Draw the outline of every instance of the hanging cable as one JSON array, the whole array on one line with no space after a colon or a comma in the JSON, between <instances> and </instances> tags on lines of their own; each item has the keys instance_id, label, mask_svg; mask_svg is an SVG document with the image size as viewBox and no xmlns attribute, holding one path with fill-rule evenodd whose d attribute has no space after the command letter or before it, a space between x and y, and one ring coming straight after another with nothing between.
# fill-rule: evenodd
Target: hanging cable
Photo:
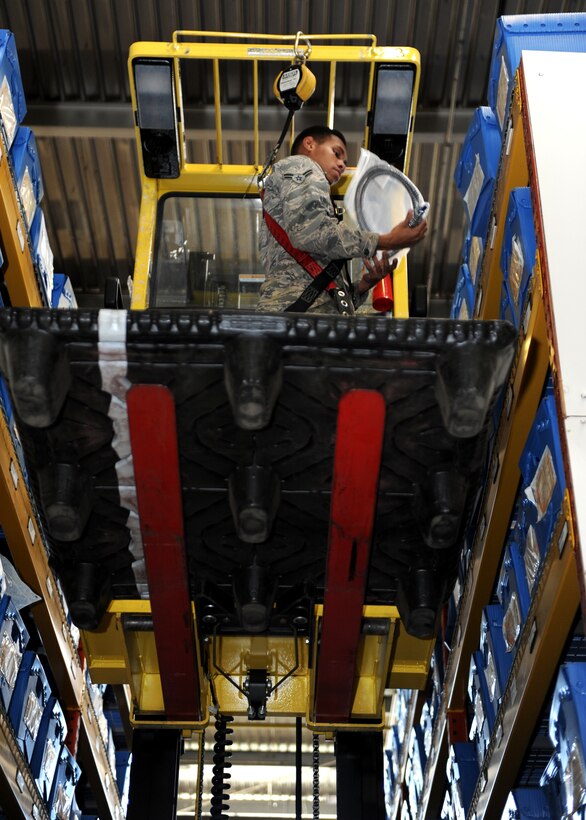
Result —
<instances>
[{"instance_id":1,"label":"hanging cable","mask_svg":"<svg viewBox=\"0 0 586 820\"><path fill-rule=\"evenodd\" d=\"M266 176L274 163L292 121L295 111L296 110L289 110L284 126L276 144L275 145L266 163L258 177L258 185L261 189Z\"/></svg>"},{"instance_id":2,"label":"hanging cable","mask_svg":"<svg viewBox=\"0 0 586 820\"><path fill-rule=\"evenodd\" d=\"M296 717L296 723L295 766L296 771L295 792L295 820L302 820L302 725L300 717Z\"/></svg>"},{"instance_id":3,"label":"hanging cable","mask_svg":"<svg viewBox=\"0 0 586 820\"><path fill-rule=\"evenodd\" d=\"M232 767L230 760L232 753L229 748L233 742L229 736L233 734L233 729L226 725L233 721L234 717L221 715L216 717L215 724L216 729L214 738L212 780L211 794L212 793L210 814L212 818L219 818L219 820L229 820L228 814L229 808L229 790L232 785L228 782L232 775L226 770Z\"/></svg>"},{"instance_id":4,"label":"hanging cable","mask_svg":"<svg viewBox=\"0 0 586 820\"><path fill-rule=\"evenodd\" d=\"M197 807L195 820L202 820L203 798L204 764L205 766L205 727L200 734L200 744L198 752L198 766L197 789Z\"/></svg>"},{"instance_id":5,"label":"hanging cable","mask_svg":"<svg viewBox=\"0 0 586 820\"><path fill-rule=\"evenodd\" d=\"M268 159L258 177L258 186L262 189L264 180L274 163L295 114L314 92L316 84L316 78L305 64L312 50L311 44L301 31L297 31L294 47L295 61L287 68L279 72L274 82L273 89L276 97L288 110L288 115L280 136ZM299 46L302 39L305 44L305 51Z\"/></svg>"},{"instance_id":6,"label":"hanging cable","mask_svg":"<svg viewBox=\"0 0 586 820\"><path fill-rule=\"evenodd\" d=\"M319 770L320 761L319 744L319 735L315 732L313 735L313 820L319 820L319 805L320 793Z\"/></svg>"}]
</instances>

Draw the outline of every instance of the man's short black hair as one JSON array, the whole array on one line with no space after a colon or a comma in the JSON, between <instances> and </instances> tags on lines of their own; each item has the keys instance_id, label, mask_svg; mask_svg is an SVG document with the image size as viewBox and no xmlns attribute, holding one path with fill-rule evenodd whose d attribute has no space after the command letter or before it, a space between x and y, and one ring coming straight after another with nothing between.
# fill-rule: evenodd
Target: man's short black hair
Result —
<instances>
[{"instance_id":1,"label":"man's short black hair","mask_svg":"<svg viewBox=\"0 0 586 820\"><path fill-rule=\"evenodd\" d=\"M314 125L306 128L297 135L292 145L291 152L292 155L297 154L304 139L309 136L316 140L316 142L321 143L332 137L338 137L346 146L346 140L343 134L339 131L323 125Z\"/></svg>"}]
</instances>

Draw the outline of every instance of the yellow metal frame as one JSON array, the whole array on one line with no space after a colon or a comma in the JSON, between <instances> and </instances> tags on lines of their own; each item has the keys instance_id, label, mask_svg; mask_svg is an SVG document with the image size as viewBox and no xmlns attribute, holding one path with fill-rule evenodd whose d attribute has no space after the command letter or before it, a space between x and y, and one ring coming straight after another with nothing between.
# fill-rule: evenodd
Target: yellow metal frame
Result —
<instances>
[{"instance_id":1,"label":"yellow metal frame","mask_svg":"<svg viewBox=\"0 0 586 820\"><path fill-rule=\"evenodd\" d=\"M202 720L175 724L197 731L206 726L214 697L222 713L246 717L248 702L240 690L221 673L226 672L241 690L251 668L266 669L273 685L284 678L295 666L295 641L297 641L298 668L270 695L267 705L268 713L286 716L305 716L309 728L320 733L336 728L353 729L378 728L384 727L383 698L385 690L391 687L416 689L425 687L434 640L421 640L408 635L402 627L397 608L393 606L365 606L362 617L389 620L388 636L362 635L355 674L355 692L349 724L316 724L312 712L318 656L316 645L310 660L306 638L290 636L256 635L218 636L213 665L212 637L204 639L208 647L206 660L199 658L200 688L202 695ZM136 725L176 725L164 718L164 706L153 631L127 632L123 627L124 614L149 615L152 609L148 600L114 600L110 605L98 630L81 634L92 682L128 685L132 696L131 720ZM319 622L323 614L323 605L317 605L315 612L315 634L319 633Z\"/></svg>"},{"instance_id":2,"label":"yellow metal frame","mask_svg":"<svg viewBox=\"0 0 586 820\"><path fill-rule=\"evenodd\" d=\"M182 113L179 118L180 176L176 179L150 179L145 176L141 157L139 128L135 126L142 181L142 194L131 301L131 309L143 309L149 307L149 288L154 252L158 204L165 195L176 193L245 195L250 192L255 179L261 169L258 94L258 62L289 63L298 56L309 66L313 63L330 63L326 124L333 128L335 116L335 86L337 67L340 63L358 63L369 66L369 86L364 112L364 144L368 144L369 130L366 114L371 108L376 63L407 63L415 68L410 127L407 140L404 171L408 170L420 75L420 56L418 50L407 47L380 47L374 35L316 34L274 35L195 31L175 31L171 42L137 42L130 47L128 64L133 112L138 111L134 84L133 63L138 58L165 59L173 61L177 103L181 113L182 103L180 62L187 59L209 61L213 76L217 162L213 164L193 164L186 161L184 150L185 138ZM251 62L253 71L253 156L251 165L232 165L224 162L223 152L220 75L221 61L236 61ZM408 282L406 262L403 258L394 276L395 316L402 318L408 316ZM333 190L334 195L343 195L351 178L351 173L345 173ZM361 44L347 45L354 41Z\"/></svg>"},{"instance_id":3,"label":"yellow metal frame","mask_svg":"<svg viewBox=\"0 0 586 820\"><path fill-rule=\"evenodd\" d=\"M310 696L307 702L306 723L311 730L319 733L328 732L334 728L348 730L383 729L385 724L383 701L385 690L392 687L401 688L423 689L427 679L431 655L435 641L418 639L408 635L402 627L398 609L394 606L378 606L370 605L363 608L363 618L387 620L389 624L388 634L383 636L375 635L361 635L356 669L354 673L354 695L349 724L316 723L312 706L314 701L316 677L319 661L319 646L315 643L310 678ZM316 608L316 634L319 634L320 622L323 616L323 606L319 604Z\"/></svg>"}]
</instances>

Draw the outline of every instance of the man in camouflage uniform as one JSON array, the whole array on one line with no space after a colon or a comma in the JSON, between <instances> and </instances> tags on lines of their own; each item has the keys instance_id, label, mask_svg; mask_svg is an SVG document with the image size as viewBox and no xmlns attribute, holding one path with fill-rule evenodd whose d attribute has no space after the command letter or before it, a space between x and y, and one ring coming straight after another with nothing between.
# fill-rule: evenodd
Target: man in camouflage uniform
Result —
<instances>
[{"instance_id":1,"label":"man in camouflage uniform","mask_svg":"<svg viewBox=\"0 0 586 820\"><path fill-rule=\"evenodd\" d=\"M405 220L385 235L361 230L354 230L337 219L329 188L339 180L347 165L346 141L341 133L322 125L303 130L293 143L291 156L278 162L264 182L263 208L284 232L294 248L307 253L324 269L333 260L363 257L366 270L360 281L352 285L350 294L355 308L363 303L369 290L393 268L386 253L376 258L376 250L391 251L413 246L423 238L427 229L425 220L413 228L407 226L413 212L408 213ZM266 277L261 289L257 310L279 312L292 305L311 282L310 274L304 269L275 237L264 219L260 232L260 254ZM329 292L323 290L307 310L322 313L335 313L339 310ZM336 281L342 283L339 275Z\"/></svg>"}]
</instances>

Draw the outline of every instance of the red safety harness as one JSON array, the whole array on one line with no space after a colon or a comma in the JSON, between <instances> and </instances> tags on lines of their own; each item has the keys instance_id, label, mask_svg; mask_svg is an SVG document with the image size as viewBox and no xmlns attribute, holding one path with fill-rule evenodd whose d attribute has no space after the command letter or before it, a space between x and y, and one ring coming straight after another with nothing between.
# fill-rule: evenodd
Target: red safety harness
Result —
<instances>
[{"instance_id":1,"label":"red safety harness","mask_svg":"<svg viewBox=\"0 0 586 820\"><path fill-rule=\"evenodd\" d=\"M347 260L333 260L324 268L308 253L293 246L286 232L278 222L263 208L263 217L270 233L284 249L311 277L313 281L305 289L295 302L286 309L287 312L305 312L323 291L329 291L337 306L339 312L343 314L350 314L354 312L354 304L348 288L335 282Z\"/></svg>"},{"instance_id":2,"label":"red safety harness","mask_svg":"<svg viewBox=\"0 0 586 820\"><path fill-rule=\"evenodd\" d=\"M297 248L292 245L286 232L263 207L263 217L271 234L277 241L314 280L324 269L310 254ZM330 290L335 286L332 280L325 289Z\"/></svg>"}]
</instances>

